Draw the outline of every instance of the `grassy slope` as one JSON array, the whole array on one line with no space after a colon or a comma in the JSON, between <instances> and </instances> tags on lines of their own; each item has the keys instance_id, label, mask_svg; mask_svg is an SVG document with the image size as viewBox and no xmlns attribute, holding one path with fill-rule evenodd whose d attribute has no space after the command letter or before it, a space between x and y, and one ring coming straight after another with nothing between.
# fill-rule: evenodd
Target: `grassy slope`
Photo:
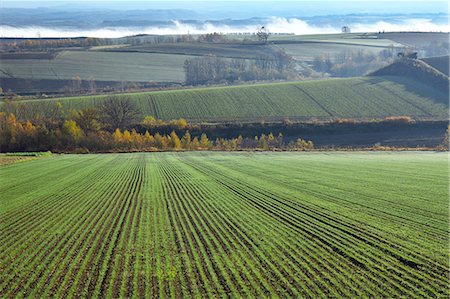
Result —
<instances>
[{"instance_id":1,"label":"grassy slope","mask_svg":"<svg viewBox=\"0 0 450 299\"><path fill-rule=\"evenodd\" d=\"M406 78L410 78L421 82L442 92L446 94L448 102L449 81L449 77L435 68L425 62L421 60L415 59L399 59L393 63L370 74L370 76L398 76Z\"/></svg>"},{"instance_id":2,"label":"grassy slope","mask_svg":"<svg viewBox=\"0 0 450 299\"><path fill-rule=\"evenodd\" d=\"M37 79L71 79L78 75L83 79L87 80L92 76L95 80L106 81L125 81L146 82L150 81L165 82L179 82L184 81L184 71L183 69L184 61L191 56L180 55L141 53L99 52L89 51L63 51L53 60L44 59L5 59L0 61L0 68L5 71L18 78ZM5 77L4 73L0 72L0 77Z\"/></svg>"},{"instance_id":3,"label":"grassy slope","mask_svg":"<svg viewBox=\"0 0 450 299\"><path fill-rule=\"evenodd\" d=\"M186 118L192 120L257 120L262 117L268 119L282 119L286 117L298 119L341 117L363 118L405 115L424 117L446 118L447 100L447 95L416 81L394 77L363 77L365 78L337 79L296 83L286 83L244 86L209 88L129 94L130 99L136 103L140 109L142 115L152 115L163 119ZM88 96L88 97L34 100L23 102L37 111L41 111L51 102L60 101L66 109L78 109L96 106L100 105L105 96Z\"/></svg>"},{"instance_id":4,"label":"grassy slope","mask_svg":"<svg viewBox=\"0 0 450 299\"><path fill-rule=\"evenodd\" d=\"M2 233L0 248L0 266L2 273L0 297L50 297L84 296L105 297L141 297L145 294L162 297L220 296L226 293L233 297L317 297L376 298L380 297L431 298L448 296L448 179L447 155L443 153L259 153L170 153L142 154L66 155L0 167L0 229Z\"/></svg>"}]
</instances>

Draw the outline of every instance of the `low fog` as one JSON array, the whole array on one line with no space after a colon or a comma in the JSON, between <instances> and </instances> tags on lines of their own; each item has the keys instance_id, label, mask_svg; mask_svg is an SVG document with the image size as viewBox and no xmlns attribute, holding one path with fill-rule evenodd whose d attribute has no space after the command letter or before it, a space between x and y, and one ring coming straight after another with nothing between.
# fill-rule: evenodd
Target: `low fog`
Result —
<instances>
[{"instance_id":1,"label":"low fog","mask_svg":"<svg viewBox=\"0 0 450 299\"><path fill-rule=\"evenodd\" d=\"M34 26L20 27L16 27L5 25L0 25L0 33L1 37L33 38L40 37L85 37L114 38L142 34L168 35L183 34L202 34L215 32L228 33L251 33L255 32L257 28L254 24L241 26L216 25L206 22L201 25L186 24L181 21L173 20L171 25L156 27L108 27L92 29L76 29L56 27L56 28ZM339 33L341 30L341 26L346 25L350 26L352 32L404 31L443 32L450 32L450 26L447 24L439 24L433 23L431 19L406 19L393 22L380 21L366 24L359 23L341 24L338 26L324 25L320 26L308 24L307 22L297 18L288 18L272 17L264 24L268 30L272 33L312 34L327 33Z\"/></svg>"}]
</instances>

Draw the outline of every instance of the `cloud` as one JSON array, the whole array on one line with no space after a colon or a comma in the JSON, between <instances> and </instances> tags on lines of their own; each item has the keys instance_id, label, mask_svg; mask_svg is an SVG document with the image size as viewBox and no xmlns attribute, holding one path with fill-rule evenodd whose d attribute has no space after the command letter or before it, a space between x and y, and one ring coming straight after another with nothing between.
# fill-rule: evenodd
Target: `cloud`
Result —
<instances>
[{"instance_id":1,"label":"cloud","mask_svg":"<svg viewBox=\"0 0 450 299\"><path fill-rule=\"evenodd\" d=\"M154 34L159 35L182 34L200 34L216 32L227 33L233 33L240 32L251 33L257 30L256 25L230 26L225 24L217 25L206 22L200 25L187 24L180 21L174 20L171 25L160 27L107 27L96 29L74 29L42 27L36 26L20 27L16 27L5 25L0 25L0 37L26 37L30 38L41 37L81 37L79 36L106 38L114 38L140 34ZM429 19L406 19L401 21L391 22L382 21L366 24L358 23L348 24L353 32L401 31L421 31L450 32L450 26L447 24L438 24L434 23ZM307 22L297 18L287 18L273 17L268 19L265 25L272 33L316 34L323 33L336 33L340 32L340 27L329 25L318 26L309 24Z\"/></svg>"}]
</instances>

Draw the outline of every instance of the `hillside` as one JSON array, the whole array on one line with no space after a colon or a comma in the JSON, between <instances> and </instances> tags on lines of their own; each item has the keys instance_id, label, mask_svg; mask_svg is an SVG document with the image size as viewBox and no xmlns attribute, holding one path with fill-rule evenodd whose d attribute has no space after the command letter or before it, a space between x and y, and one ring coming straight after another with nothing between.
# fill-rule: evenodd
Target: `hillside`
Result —
<instances>
[{"instance_id":1,"label":"hillside","mask_svg":"<svg viewBox=\"0 0 450 299\"><path fill-rule=\"evenodd\" d=\"M450 56L446 55L447 56L441 56L425 58L421 59L422 60L436 69L448 76L449 76L450 62L449 60Z\"/></svg>"},{"instance_id":2,"label":"hillside","mask_svg":"<svg viewBox=\"0 0 450 299\"><path fill-rule=\"evenodd\" d=\"M448 95L422 83L408 78L392 77L372 77L347 79L334 79L293 83L285 83L244 86L204 88L184 90L138 93L126 95L138 106L142 116L150 115L163 119L185 118L194 121L237 121L282 120L286 118L294 120L301 120L341 118L380 118L388 116L408 115L417 118L434 118L447 119ZM66 110L93 107L99 107L106 96L86 96L80 97L22 101L26 106L35 112L45 113L50 103L59 101Z\"/></svg>"},{"instance_id":3,"label":"hillside","mask_svg":"<svg viewBox=\"0 0 450 299\"><path fill-rule=\"evenodd\" d=\"M415 59L400 59L388 66L376 71L371 74L371 76L398 76L415 79L416 80L425 83L434 88L438 89L444 93L448 95L449 85L449 78L443 73L437 69L423 61Z\"/></svg>"},{"instance_id":4,"label":"hillside","mask_svg":"<svg viewBox=\"0 0 450 299\"><path fill-rule=\"evenodd\" d=\"M135 86L149 85L164 86L181 85L185 80L185 73L183 68L185 60L194 57L215 56L225 58L244 59L248 61L261 59L261 57L272 57L281 51L293 57L296 63L308 68L314 59L319 56L334 58L338 54L345 52L362 52L376 55L384 50L389 50L392 46L401 47L402 45L386 39L376 39L366 34L338 34L326 35L321 34L300 36L286 35L273 35L267 45L259 43L254 37L245 35L225 35L223 42L202 42L198 41L184 42L169 42L164 40L172 40L173 36L151 36L144 35L127 38L112 39L100 46L82 43L65 47L44 43L49 41L44 39L40 48L23 46L26 39L15 40L23 49L4 46L11 40L0 38L0 85L3 90L10 90L15 93L22 94L57 93L62 94L73 85L72 78L81 77L83 90L91 89L90 81L94 79L97 90L123 90L124 85Z\"/></svg>"}]
</instances>

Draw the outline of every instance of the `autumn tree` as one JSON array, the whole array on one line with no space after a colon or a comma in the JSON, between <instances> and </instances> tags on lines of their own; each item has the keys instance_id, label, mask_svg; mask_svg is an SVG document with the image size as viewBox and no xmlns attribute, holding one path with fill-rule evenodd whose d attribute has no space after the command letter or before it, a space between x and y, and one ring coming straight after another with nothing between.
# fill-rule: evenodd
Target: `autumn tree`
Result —
<instances>
[{"instance_id":1,"label":"autumn tree","mask_svg":"<svg viewBox=\"0 0 450 299\"><path fill-rule=\"evenodd\" d=\"M264 134L263 133L259 139L258 146L260 149L267 150L269 149L266 135Z\"/></svg>"},{"instance_id":2,"label":"autumn tree","mask_svg":"<svg viewBox=\"0 0 450 299\"><path fill-rule=\"evenodd\" d=\"M133 146L133 147L141 149L144 145L144 136L138 133L137 132L135 129L132 129L131 134L131 143Z\"/></svg>"},{"instance_id":3,"label":"autumn tree","mask_svg":"<svg viewBox=\"0 0 450 299\"><path fill-rule=\"evenodd\" d=\"M212 145L207 136L204 132L201 136L200 141L200 147L204 149L210 149Z\"/></svg>"},{"instance_id":4,"label":"autumn tree","mask_svg":"<svg viewBox=\"0 0 450 299\"><path fill-rule=\"evenodd\" d=\"M145 116L142 122L142 126L143 125L150 128L150 127L154 127L157 123L157 122L155 118L156 117L150 116Z\"/></svg>"},{"instance_id":5,"label":"autumn tree","mask_svg":"<svg viewBox=\"0 0 450 299\"><path fill-rule=\"evenodd\" d=\"M122 137L123 142L127 147L131 147L131 141L132 141L131 137L131 133L127 130L126 129L123 133L123 139Z\"/></svg>"},{"instance_id":6,"label":"autumn tree","mask_svg":"<svg viewBox=\"0 0 450 299\"><path fill-rule=\"evenodd\" d=\"M236 144L237 148L243 147L242 146L244 141L242 135L239 135L237 139L236 140Z\"/></svg>"},{"instance_id":7,"label":"autumn tree","mask_svg":"<svg viewBox=\"0 0 450 299\"><path fill-rule=\"evenodd\" d=\"M155 146L155 139L147 130L144 135L144 145L147 147L151 147Z\"/></svg>"},{"instance_id":8,"label":"autumn tree","mask_svg":"<svg viewBox=\"0 0 450 299\"><path fill-rule=\"evenodd\" d=\"M191 136L189 132L190 131L186 131L186 132L183 137L182 136L181 143L183 148L188 150L191 149Z\"/></svg>"},{"instance_id":9,"label":"autumn tree","mask_svg":"<svg viewBox=\"0 0 450 299\"><path fill-rule=\"evenodd\" d=\"M162 149L163 147L163 137L158 133L157 132L154 136L154 146L159 149Z\"/></svg>"},{"instance_id":10,"label":"autumn tree","mask_svg":"<svg viewBox=\"0 0 450 299\"><path fill-rule=\"evenodd\" d=\"M171 126L176 128L180 130L184 130L187 126L187 124L188 124L186 120L182 118L176 120L172 120L170 123Z\"/></svg>"},{"instance_id":11,"label":"autumn tree","mask_svg":"<svg viewBox=\"0 0 450 299\"><path fill-rule=\"evenodd\" d=\"M298 138L295 142L294 147L295 149L304 150L309 150L314 148L314 145L312 141L307 141L300 138Z\"/></svg>"},{"instance_id":12,"label":"autumn tree","mask_svg":"<svg viewBox=\"0 0 450 299\"><path fill-rule=\"evenodd\" d=\"M66 120L63 125L61 131L63 135L64 141L69 145L78 145L79 143L83 137L83 130L77 125L76 121L72 120Z\"/></svg>"},{"instance_id":13,"label":"autumn tree","mask_svg":"<svg viewBox=\"0 0 450 299\"><path fill-rule=\"evenodd\" d=\"M118 127L113 134L112 136L113 138L114 143L116 146L120 146L122 144L123 140L123 135L120 129Z\"/></svg>"},{"instance_id":14,"label":"autumn tree","mask_svg":"<svg viewBox=\"0 0 450 299\"><path fill-rule=\"evenodd\" d=\"M170 143L171 148L175 149L176 150L180 150L182 147L180 138L178 136L175 131L172 131L170 135L171 140L170 138L171 145Z\"/></svg>"},{"instance_id":15,"label":"autumn tree","mask_svg":"<svg viewBox=\"0 0 450 299\"><path fill-rule=\"evenodd\" d=\"M6 151L12 149L16 145L18 136L17 131L17 121L15 115L12 113L7 114L1 111L0 116L0 135L1 149Z\"/></svg>"},{"instance_id":16,"label":"autumn tree","mask_svg":"<svg viewBox=\"0 0 450 299\"><path fill-rule=\"evenodd\" d=\"M169 149L169 147L171 142L171 138L169 135L169 137L165 135L163 137L162 135L161 143L162 145L160 149L165 150Z\"/></svg>"},{"instance_id":17,"label":"autumn tree","mask_svg":"<svg viewBox=\"0 0 450 299\"><path fill-rule=\"evenodd\" d=\"M97 131L101 129L101 125L99 121L99 117L96 109L94 108L86 108L88 109L83 109L76 114L74 118L74 119L77 123L85 132L88 131Z\"/></svg>"},{"instance_id":18,"label":"autumn tree","mask_svg":"<svg viewBox=\"0 0 450 299\"><path fill-rule=\"evenodd\" d=\"M200 143L198 137L194 137L194 138L191 144L191 149L196 150L198 150L200 147Z\"/></svg>"}]
</instances>

